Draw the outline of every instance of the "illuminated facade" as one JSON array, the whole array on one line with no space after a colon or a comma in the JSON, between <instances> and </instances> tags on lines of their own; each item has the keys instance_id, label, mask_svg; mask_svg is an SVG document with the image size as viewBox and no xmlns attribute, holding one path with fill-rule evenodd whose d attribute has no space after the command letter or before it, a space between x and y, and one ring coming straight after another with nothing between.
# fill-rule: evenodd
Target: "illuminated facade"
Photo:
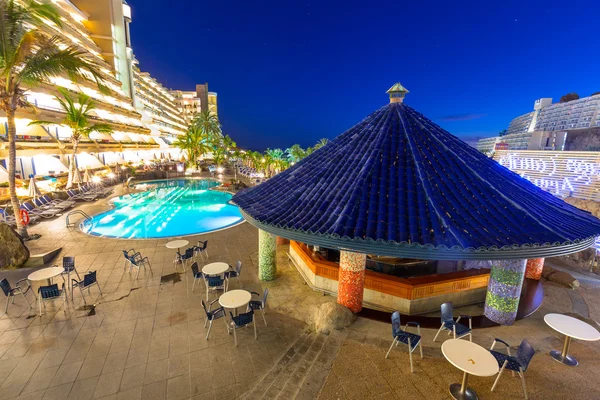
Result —
<instances>
[{"instance_id":1,"label":"illuminated facade","mask_svg":"<svg viewBox=\"0 0 600 400\"><path fill-rule=\"evenodd\" d=\"M563 150L568 132L600 127L600 94L599 94L563 103L552 103L552 98L542 98L534 101L534 111L528 113L515 118L510 123L506 135L502 137L497 137L480 139L477 146L478 150L487 153L492 151L495 143L507 143L510 150Z\"/></svg>"},{"instance_id":2,"label":"illuminated facade","mask_svg":"<svg viewBox=\"0 0 600 400\"><path fill-rule=\"evenodd\" d=\"M208 83L196 84L196 91L192 91L172 90L171 93L175 100L176 105L180 110L188 124L192 122L195 116L203 111L208 107L211 113L218 116L217 93L208 91Z\"/></svg>"},{"instance_id":3,"label":"illuminated facade","mask_svg":"<svg viewBox=\"0 0 600 400\"><path fill-rule=\"evenodd\" d=\"M19 109L16 114L17 138L17 175L25 177L30 173L59 173L61 169L59 164L68 165L71 151L71 130L59 124L65 115L55 97L60 95L56 87L66 88L74 96L82 92L90 96L96 104L96 109L92 111L94 122L110 124L114 131L111 135L93 133L89 139L81 139L79 146L82 160L91 155L100 161L99 165L142 159L161 155L158 151L168 149L176 136L185 132L187 125L170 92L148 74L139 70L131 47L129 25L132 20L131 9L123 0L53 0L62 20L61 28L46 19L42 21L40 28L45 34L61 37L66 44L75 46L84 52L84 56L96 63L108 92L101 94L93 78L76 82L61 76L52 77L48 83L27 91L27 100L36 108ZM5 144L7 133L6 118L0 113L0 164L9 154ZM41 126L27 126L33 120L46 120L57 123ZM29 161L36 157L45 160L36 167Z\"/></svg>"}]
</instances>

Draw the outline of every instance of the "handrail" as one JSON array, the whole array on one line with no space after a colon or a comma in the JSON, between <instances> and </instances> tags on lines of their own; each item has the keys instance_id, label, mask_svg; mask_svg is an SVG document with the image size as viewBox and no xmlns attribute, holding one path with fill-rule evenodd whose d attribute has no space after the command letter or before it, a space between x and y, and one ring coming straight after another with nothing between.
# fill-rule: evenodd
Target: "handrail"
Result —
<instances>
[{"instance_id":1,"label":"handrail","mask_svg":"<svg viewBox=\"0 0 600 400\"><path fill-rule=\"evenodd\" d=\"M70 216L78 214L83 216L85 220L86 221L90 220L91 222L92 218L90 216L83 211L79 210L75 210L70 212L69 212L66 217L66 227L69 228L75 225L74 223L70 223L69 220L69 218Z\"/></svg>"}]
</instances>

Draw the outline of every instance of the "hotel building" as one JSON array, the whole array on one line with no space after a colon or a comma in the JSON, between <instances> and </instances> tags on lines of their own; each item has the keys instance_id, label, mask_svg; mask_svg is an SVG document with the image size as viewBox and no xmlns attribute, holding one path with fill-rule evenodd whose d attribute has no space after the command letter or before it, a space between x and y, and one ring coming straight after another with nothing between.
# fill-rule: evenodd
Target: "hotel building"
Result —
<instances>
[{"instance_id":1,"label":"hotel building","mask_svg":"<svg viewBox=\"0 0 600 400\"><path fill-rule=\"evenodd\" d=\"M196 91L192 91L172 90L171 93L174 97L177 106L183 115L188 124L192 122L196 114L203 112L207 107L211 113L218 115L217 98L217 93L208 91L208 83L196 84Z\"/></svg>"},{"instance_id":2,"label":"hotel building","mask_svg":"<svg viewBox=\"0 0 600 400\"><path fill-rule=\"evenodd\" d=\"M93 133L90 138L81 141L76 161L79 168L96 168L121 162L150 159L173 152L176 157L180 152L169 147L176 136L184 133L188 125L172 94L146 72L140 70L135 59L131 45L129 26L132 20L131 9L124 0L52 0L62 18L62 28L44 19L39 28L48 35L61 37L65 44L76 46L98 65L108 92L101 93L92 79L75 82L63 76L52 77L48 84L28 90L26 99L36 108L18 109L17 114L17 176L24 177L65 172L72 152L70 140L71 130L59 124L65 115L54 96L60 95L55 87L63 87L73 94L86 93L96 102L96 109L92 111L94 122L110 124L114 131L111 135ZM0 165L5 166L8 153L6 118L0 113ZM44 126L27 126L33 120L47 120L57 123Z\"/></svg>"},{"instance_id":3,"label":"hotel building","mask_svg":"<svg viewBox=\"0 0 600 400\"><path fill-rule=\"evenodd\" d=\"M496 149L517 150L565 150L568 145L568 137L572 134L581 136L587 129L592 136L600 124L600 93L564 103L552 103L552 98L542 98L535 101L533 111L515 118L509 124L507 135L500 137L485 138L478 141L477 149L485 153L489 153ZM570 150L587 150L584 148L575 148L571 147Z\"/></svg>"}]
</instances>

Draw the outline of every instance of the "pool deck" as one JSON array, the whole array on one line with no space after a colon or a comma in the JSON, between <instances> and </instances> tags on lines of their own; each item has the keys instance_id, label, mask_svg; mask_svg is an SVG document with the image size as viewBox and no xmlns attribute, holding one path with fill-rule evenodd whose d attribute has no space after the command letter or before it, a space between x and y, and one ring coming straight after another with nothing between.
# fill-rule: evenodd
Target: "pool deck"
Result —
<instances>
[{"instance_id":1,"label":"pool deck","mask_svg":"<svg viewBox=\"0 0 600 400\"><path fill-rule=\"evenodd\" d=\"M192 277L188 269L184 275L174 275L174 251L164 248L169 239L129 240L94 237L66 227L64 216L31 227L30 233L40 233L43 238L27 243L33 254L62 246L61 256L75 256L78 273L96 269L104 297L92 287L95 308L85 308L78 292L65 311L51 302L43 317L35 316L20 297L0 319L0 399L238 399L249 393L248 398L349 399L359 398L448 399L447 385L460 381L461 374L443 358L439 347L446 334L433 344L434 329L423 329L424 360L415 357L415 373L411 375L406 350L400 346L394 349L387 361L384 356L391 342L390 325L360 318L350 328L326 337L309 333L312 310L323 302L336 299L310 290L286 257L286 245L278 248L278 280L260 283L257 278L257 229L246 223L225 230L187 238L192 243L199 239L208 240L209 262L222 261L232 264L239 260L243 262L242 283L244 289L260 292L266 287L270 289L265 326L261 317L257 318L258 339L254 340L252 328L239 330L237 349L222 320L216 320L208 341L200 301L205 298L204 285L191 292ZM551 349L561 349L561 337L543 323L543 316L550 312L569 313L582 311L581 302L586 304L590 319L600 320L599 286L585 284L577 292L545 282L545 302L536 313L512 326L475 330L474 341L487 348L497 336L516 346L526 337L537 351L526 374L530 399L600 398L600 382L595 376L600 364L600 342L587 343L574 340L570 350L582 364L576 368L569 368L552 360L548 354ZM494 378L471 378L470 383L483 399L522 399L520 380L505 372L495 393L489 393ZM153 274L141 272L137 281L123 267L122 249L134 248L150 258ZM90 215L106 209L106 199L91 203L79 203L77 207ZM29 274L32 268L0 272L12 282ZM230 289L238 288L237 280L232 280Z\"/></svg>"}]
</instances>

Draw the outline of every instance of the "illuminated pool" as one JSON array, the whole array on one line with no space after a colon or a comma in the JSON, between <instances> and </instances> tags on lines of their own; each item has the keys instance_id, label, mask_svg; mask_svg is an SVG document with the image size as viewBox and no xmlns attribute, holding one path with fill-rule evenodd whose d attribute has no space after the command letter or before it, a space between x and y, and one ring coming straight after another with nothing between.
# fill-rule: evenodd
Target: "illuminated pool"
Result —
<instances>
[{"instance_id":1,"label":"illuminated pool","mask_svg":"<svg viewBox=\"0 0 600 400\"><path fill-rule=\"evenodd\" d=\"M83 232L98 236L120 238L135 238L139 239L154 238L165 238L210 232L240 223L243 219L237 206L227 204L233 195L208 189L219 185L217 181L207 180L178 179L172 180L151 181L137 186L147 191L122 196L111 200L114 208L106 212L93 216L91 220L85 221L80 225Z\"/></svg>"}]
</instances>

